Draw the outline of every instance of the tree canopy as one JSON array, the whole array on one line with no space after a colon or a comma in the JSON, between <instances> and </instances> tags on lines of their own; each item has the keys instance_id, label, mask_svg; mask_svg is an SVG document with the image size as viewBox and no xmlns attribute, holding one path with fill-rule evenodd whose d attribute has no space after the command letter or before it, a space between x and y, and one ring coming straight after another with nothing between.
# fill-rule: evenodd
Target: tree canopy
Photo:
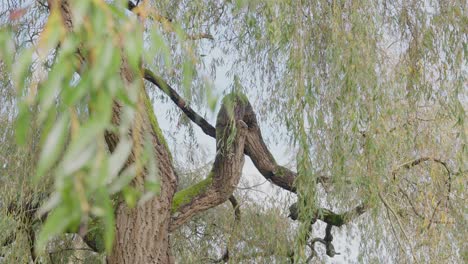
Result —
<instances>
[{"instance_id":1,"label":"tree canopy","mask_svg":"<svg viewBox=\"0 0 468 264\"><path fill-rule=\"evenodd\" d=\"M275 1L147 0L140 1L64 0L32 1L8 0L0 4L0 247L0 263L108 262L201 263L300 263L339 260L362 263L462 263L468 260L466 217L467 151L466 138L468 17L467 2L454 0L400 1L328 1ZM287 150L287 155L275 151L277 145ZM244 169L244 159L252 164L250 171Z\"/></svg>"}]
</instances>

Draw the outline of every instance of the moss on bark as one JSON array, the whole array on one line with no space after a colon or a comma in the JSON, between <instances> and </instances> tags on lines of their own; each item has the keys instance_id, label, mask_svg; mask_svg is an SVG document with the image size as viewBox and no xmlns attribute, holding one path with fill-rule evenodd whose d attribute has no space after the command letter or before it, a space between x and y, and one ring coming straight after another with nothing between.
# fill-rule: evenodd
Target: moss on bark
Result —
<instances>
[{"instance_id":1,"label":"moss on bark","mask_svg":"<svg viewBox=\"0 0 468 264\"><path fill-rule=\"evenodd\" d=\"M193 185L189 186L189 187L179 191L174 195L171 209L173 213L177 211L181 206L191 202L192 199L196 196L204 192L211 185L213 177L211 172L207 178Z\"/></svg>"},{"instance_id":2,"label":"moss on bark","mask_svg":"<svg viewBox=\"0 0 468 264\"><path fill-rule=\"evenodd\" d=\"M169 150L169 148L166 141L158 122L156 116L154 112L153 106L147 93L143 88L142 95L147 112L149 120L151 124L152 129L159 141L164 145L167 150L168 154L172 162L172 156Z\"/></svg>"}]
</instances>

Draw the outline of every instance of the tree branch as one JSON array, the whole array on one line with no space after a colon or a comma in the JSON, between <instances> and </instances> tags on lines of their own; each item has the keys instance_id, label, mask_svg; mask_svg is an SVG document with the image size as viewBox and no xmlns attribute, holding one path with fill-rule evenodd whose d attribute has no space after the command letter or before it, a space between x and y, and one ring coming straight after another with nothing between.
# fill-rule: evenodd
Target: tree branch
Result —
<instances>
[{"instance_id":1,"label":"tree branch","mask_svg":"<svg viewBox=\"0 0 468 264\"><path fill-rule=\"evenodd\" d=\"M293 192L297 192L294 183L298 173L292 171L285 167L278 165L273 156L264 142L256 117L255 113L247 98L244 95L242 99L246 101L245 115L244 120L248 127L246 138L244 153L250 157L256 167L263 176L274 184L284 189ZM160 77L156 75L149 69L144 69L144 78L158 87L162 91L185 113L187 117L200 127L204 133L212 137L216 138L216 130L211 124L193 110L171 86ZM317 215L317 219L336 226L340 226L348 222L352 219L364 213L367 209L367 205L363 204L350 211L342 214L337 214L327 209L319 209L321 213ZM318 177L317 182L329 182L329 179L325 177Z\"/></svg>"},{"instance_id":2,"label":"tree branch","mask_svg":"<svg viewBox=\"0 0 468 264\"><path fill-rule=\"evenodd\" d=\"M171 86L160 77L156 75L148 69L144 69L144 78L158 87L162 91L169 96L172 101L183 111L185 115L202 129L204 133L216 139L216 129L207 121L193 110Z\"/></svg>"},{"instance_id":3,"label":"tree branch","mask_svg":"<svg viewBox=\"0 0 468 264\"><path fill-rule=\"evenodd\" d=\"M296 173L284 167L277 164L276 161L264 142L255 114L247 98L243 99L247 101L246 114L248 130L244 153L250 157L257 168L264 177L278 186L288 191L295 192L294 181L297 176ZM156 75L149 69L144 69L144 78L158 87L162 91L170 97L171 99L187 116L191 120L201 128L204 133L212 137L216 138L216 131L214 127L202 117L193 110L171 86L160 77Z\"/></svg>"},{"instance_id":4,"label":"tree branch","mask_svg":"<svg viewBox=\"0 0 468 264\"><path fill-rule=\"evenodd\" d=\"M239 205L236 198L235 199L234 195L231 195L229 198L229 200L231 203L233 207L234 211L235 220L237 223L240 222L241 218L240 206Z\"/></svg>"},{"instance_id":5,"label":"tree branch","mask_svg":"<svg viewBox=\"0 0 468 264\"><path fill-rule=\"evenodd\" d=\"M170 229L172 231L187 221L195 214L218 205L229 199L236 187L240 179L244 162L244 151L247 129L245 114L247 105L241 97L235 94L230 94L223 99L223 104L217 118L216 130L217 138L217 153L213 167L208 177L204 180L198 183L176 193L173 200L172 212L173 210L172 223Z\"/></svg>"},{"instance_id":6,"label":"tree branch","mask_svg":"<svg viewBox=\"0 0 468 264\"><path fill-rule=\"evenodd\" d=\"M314 214L313 219L307 221L314 222L318 219L330 225L339 227L350 222L351 221L361 215L367 211L368 206L364 203L348 211L340 214L335 213L328 209L322 208L318 208ZM305 219L300 219L299 210L298 212L297 203L293 203L289 208L290 212L289 217L294 220L306 221Z\"/></svg>"},{"instance_id":7,"label":"tree branch","mask_svg":"<svg viewBox=\"0 0 468 264\"><path fill-rule=\"evenodd\" d=\"M337 252L336 252L332 243L333 239L331 232L333 225L327 224L326 230L325 231L326 233L324 238L321 238L317 237L311 240L310 244L313 251L315 251L314 246L315 243L318 242L322 243L326 248L326 254L330 257L335 257L333 256L341 254Z\"/></svg>"}]
</instances>

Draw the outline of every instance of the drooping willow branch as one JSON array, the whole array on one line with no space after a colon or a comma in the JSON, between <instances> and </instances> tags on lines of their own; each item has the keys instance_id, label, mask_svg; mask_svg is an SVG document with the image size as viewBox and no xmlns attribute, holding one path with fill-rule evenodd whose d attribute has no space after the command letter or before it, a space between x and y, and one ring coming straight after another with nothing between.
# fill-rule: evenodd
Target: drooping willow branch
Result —
<instances>
[{"instance_id":1,"label":"drooping willow branch","mask_svg":"<svg viewBox=\"0 0 468 264\"><path fill-rule=\"evenodd\" d=\"M393 180L394 178L395 180L397 171L402 168L407 169L409 169L422 163L427 161L431 161L440 164L445 170L447 172L448 178L446 182L447 187L449 193L451 190L451 181L452 173L448 166L446 162L440 159L432 157L426 156L424 156L402 164L394 170L392 172Z\"/></svg>"},{"instance_id":2,"label":"drooping willow branch","mask_svg":"<svg viewBox=\"0 0 468 264\"><path fill-rule=\"evenodd\" d=\"M250 157L257 168L264 177L272 182L276 185L288 191L295 192L294 181L297 177L296 173L282 166L278 165L276 161L264 142L255 114L249 102L246 115L249 117L249 125L244 153ZM216 131L214 127L202 117L192 109L172 87L160 77L156 75L149 69L144 69L144 78L155 85L169 97L186 115L190 119L202 129L204 133L216 139ZM248 101L245 97L244 99Z\"/></svg>"},{"instance_id":3,"label":"drooping willow branch","mask_svg":"<svg viewBox=\"0 0 468 264\"><path fill-rule=\"evenodd\" d=\"M138 1L135 3L132 1L127 1L127 9L134 13L138 16L148 18L154 21L156 21L162 24L166 32L176 32L176 27L173 23L172 19L166 16L160 14L154 7L150 7L147 1ZM198 40L205 39L212 40L215 38L211 34L207 33L201 33L191 34L185 33L184 35L187 40Z\"/></svg>"},{"instance_id":4,"label":"drooping willow branch","mask_svg":"<svg viewBox=\"0 0 468 264\"><path fill-rule=\"evenodd\" d=\"M231 195L229 198L229 202L230 200L232 207L233 205L234 213L234 227L232 228L236 228L240 223L241 217L240 212L240 208L237 199L233 196L235 195ZM229 241L226 246L225 250L223 254L219 259L215 259L213 262L214 263L228 263L230 258L229 247Z\"/></svg>"},{"instance_id":5,"label":"drooping willow branch","mask_svg":"<svg viewBox=\"0 0 468 264\"><path fill-rule=\"evenodd\" d=\"M246 101L245 115L244 119L248 126L246 137L244 153L250 157L256 167L263 176L274 184L284 189L296 193L294 182L297 177L297 173L292 171L285 167L278 165L273 156L264 142L254 111L247 98L244 95L242 99ZM169 97L184 113L189 119L200 127L204 133L212 137L217 138L216 130L212 125L192 109L172 87L160 77L156 75L149 69L144 69L144 76L145 79L155 85ZM321 212L317 214L317 219L333 225L340 226L348 222L354 218L364 213L367 209L367 205L361 204L351 211L341 214L337 214L327 209L317 209ZM318 181L326 182L328 177L319 177Z\"/></svg>"}]
</instances>

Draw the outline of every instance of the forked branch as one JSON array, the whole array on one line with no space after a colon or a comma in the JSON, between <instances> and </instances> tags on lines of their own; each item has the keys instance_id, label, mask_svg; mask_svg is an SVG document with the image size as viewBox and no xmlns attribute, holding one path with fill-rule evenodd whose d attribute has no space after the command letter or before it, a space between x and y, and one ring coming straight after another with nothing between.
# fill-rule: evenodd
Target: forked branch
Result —
<instances>
[{"instance_id":1,"label":"forked branch","mask_svg":"<svg viewBox=\"0 0 468 264\"><path fill-rule=\"evenodd\" d=\"M272 154L264 142L260 128L257 121L255 113L246 96L241 96L245 103L244 121L248 127L245 142L244 154L248 155L251 159L256 167L263 176L274 184L284 189L296 193L294 182L297 177L297 173L292 171L285 167L278 165ZM216 129L208 122L191 108L175 90L168 83L148 69L144 69L144 78L158 87L162 91L185 113L187 117L200 127L204 133L212 137L217 138ZM337 214L327 209L317 209L321 212L317 214L317 219L321 220L331 225L340 226L348 222L352 219L364 213L367 209L367 205L361 204L352 210L341 214ZM326 182L328 178L319 177L317 181ZM297 220L297 209L295 214Z\"/></svg>"},{"instance_id":2,"label":"forked branch","mask_svg":"<svg viewBox=\"0 0 468 264\"><path fill-rule=\"evenodd\" d=\"M221 204L230 198L240 179L244 162L244 148L248 126L244 120L247 106L242 98L235 94L231 94L226 97L217 118L216 131L217 136L216 141L217 154L211 171L208 177L204 180L196 184L178 192L174 196L172 209L173 213L171 228L172 231L187 221L195 214Z\"/></svg>"}]
</instances>

